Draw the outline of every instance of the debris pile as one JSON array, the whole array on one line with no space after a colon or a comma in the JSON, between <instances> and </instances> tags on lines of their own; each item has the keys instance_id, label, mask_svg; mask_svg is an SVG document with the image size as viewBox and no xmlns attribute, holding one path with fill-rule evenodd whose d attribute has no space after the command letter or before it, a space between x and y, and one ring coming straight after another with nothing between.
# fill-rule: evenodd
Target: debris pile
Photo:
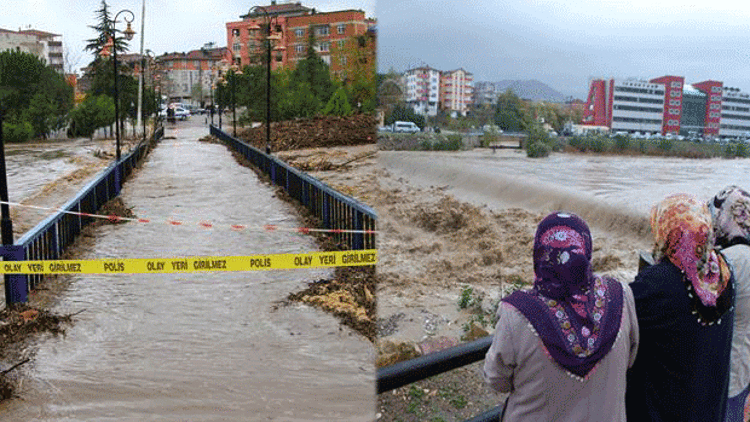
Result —
<instances>
[{"instance_id":1,"label":"debris pile","mask_svg":"<svg viewBox=\"0 0 750 422\"><path fill-rule=\"evenodd\" d=\"M370 114L359 114L345 117L337 116L322 116L306 119L300 119L271 123L270 137L271 151L292 150L319 147L350 146L375 143L377 139L375 127L375 117ZM265 123L258 127L245 129L238 132L238 138L246 141L257 148L265 149L266 143L266 128Z\"/></svg>"}]
</instances>

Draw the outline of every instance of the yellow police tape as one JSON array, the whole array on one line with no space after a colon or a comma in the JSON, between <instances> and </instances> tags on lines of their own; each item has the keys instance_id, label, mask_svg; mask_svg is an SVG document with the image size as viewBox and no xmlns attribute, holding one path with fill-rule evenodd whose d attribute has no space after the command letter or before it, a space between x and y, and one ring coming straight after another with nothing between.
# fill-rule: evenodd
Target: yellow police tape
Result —
<instances>
[{"instance_id":1,"label":"yellow police tape","mask_svg":"<svg viewBox=\"0 0 750 422\"><path fill-rule=\"evenodd\" d=\"M323 267L356 266L376 265L377 259L377 249L367 250L301 253L297 254L281 254L242 256L204 257L119 259L81 260L15 261L4 261L0 269L0 274L96 274L113 273L132 274L155 273L184 273L189 272L278 270Z\"/></svg>"}]
</instances>

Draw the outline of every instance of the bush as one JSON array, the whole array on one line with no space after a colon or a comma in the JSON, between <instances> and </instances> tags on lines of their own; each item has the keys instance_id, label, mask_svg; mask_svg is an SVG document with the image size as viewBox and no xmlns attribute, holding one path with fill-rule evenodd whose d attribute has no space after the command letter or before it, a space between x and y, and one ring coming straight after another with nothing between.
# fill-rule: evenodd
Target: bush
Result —
<instances>
[{"instance_id":1,"label":"bush","mask_svg":"<svg viewBox=\"0 0 750 422\"><path fill-rule=\"evenodd\" d=\"M34 128L30 122L24 120L19 122L3 122L3 138L5 142L12 143L20 143L29 141L32 137L34 133Z\"/></svg>"},{"instance_id":2,"label":"bush","mask_svg":"<svg viewBox=\"0 0 750 422\"><path fill-rule=\"evenodd\" d=\"M568 145L573 148L577 150L582 151L585 149L585 139L579 136L575 136L568 139Z\"/></svg>"},{"instance_id":3,"label":"bush","mask_svg":"<svg viewBox=\"0 0 750 422\"><path fill-rule=\"evenodd\" d=\"M530 142L527 147L526 152L527 150L527 157L534 158L540 158L549 156L551 149L547 144L537 141L535 142Z\"/></svg>"},{"instance_id":4,"label":"bush","mask_svg":"<svg viewBox=\"0 0 750 422\"><path fill-rule=\"evenodd\" d=\"M744 143L738 143L735 148L735 156L742 158L748 157L748 145Z\"/></svg>"},{"instance_id":5,"label":"bush","mask_svg":"<svg viewBox=\"0 0 750 422\"><path fill-rule=\"evenodd\" d=\"M592 137L587 139L586 143L585 150L589 150L596 153L604 153L607 149L607 140L601 136Z\"/></svg>"},{"instance_id":6,"label":"bush","mask_svg":"<svg viewBox=\"0 0 750 422\"><path fill-rule=\"evenodd\" d=\"M461 135L449 135L446 139L442 139L432 142L426 139L420 142L420 147L422 150L447 151L458 151L462 149L463 143Z\"/></svg>"},{"instance_id":7,"label":"bush","mask_svg":"<svg viewBox=\"0 0 750 422\"><path fill-rule=\"evenodd\" d=\"M616 150L621 152L627 150L630 146L630 137L622 135L618 135L614 137L615 143L615 148Z\"/></svg>"},{"instance_id":8,"label":"bush","mask_svg":"<svg viewBox=\"0 0 750 422\"><path fill-rule=\"evenodd\" d=\"M670 139L660 139L657 144L657 147L661 150L666 152L671 150L673 146L673 141Z\"/></svg>"}]
</instances>

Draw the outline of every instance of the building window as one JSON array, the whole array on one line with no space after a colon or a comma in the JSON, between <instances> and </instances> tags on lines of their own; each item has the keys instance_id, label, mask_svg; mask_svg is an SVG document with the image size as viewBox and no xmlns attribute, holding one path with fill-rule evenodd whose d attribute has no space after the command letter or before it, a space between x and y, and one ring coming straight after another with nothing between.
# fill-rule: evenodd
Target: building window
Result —
<instances>
[{"instance_id":1,"label":"building window","mask_svg":"<svg viewBox=\"0 0 750 422\"><path fill-rule=\"evenodd\" d=\"M675 88L679 88L681 87L681 83L678 81L675 81L671 82L671 87Z\"/></svg>"},{"instance_id":2,"label":"building window","mask_svg":"<svg viewBox=\"0 0 750 422\"><path fill-rule=\"evenodd\" d=\"M324 42L319 45L319 51L322 52L328 52L330 49L330 43L328 42Z\"/></svg>"},{"instance_id":3,"label":"building window","mask_svg":"<svg viewBox=\"0 0 750 422\"><path fill-rule=\"evenodd\" d=\"M238 52L241 50L241 46L239 42L235 42L233 45L233 51Z\"/></svg>"},{"instance_id":4,"label":"building window","mask_svg":"<svg viewBox=\"0 0 750 422\"><path fill-rule=\"evenodd\" d=\"M296 30L295 28L295 33L296 37L303 37L305 32L304 28L297 28Z\"/></svg>"},{"instance_id":5,"label":"building window","mask_svg":"<svg viewBox=\"0 0 750 422\"><path fill-rule=\"evenodd\" d=\"M321 26L320 28L319 26L317 33L321 36L325 36L329 35L329 27L327 26Z\"/></svg>"},{"instance_id":6,"label":"building window","mask_svg":"<svg viewBox=\"0 0 750 422\"><path fill-rule=\"evenodd\" d=\"M240 30L238 29L232 29L232 35L235 36L235 37L240 35Z\"/></svg>"},{"instance_id":7,"label":"building window","mask_svg":"<svg viewBox=\"0 0 750 422\"><path fill-rule=\"evenodd\" d=\"M721 100L721 96L719 95L711 95L711 101L720 102Z\"/></svg>"},{"instance_id":8,"label":"building window","mask_svg":"<svg viewBox=\"0 0 750 422\"><path fill-rule=\"evenodd\" d=\"M714 103L710 104L710 109L713 110L717 110L721 108L721 105L717 103Z\"/></svg>"},{"instance_id":9,"label":"building window","mask_svg":"<svg viewBox=\"0 0 750 422\"><path fill-rule=\"evenodd\" d=\"M344 48L346 40L337 40L337 45L340 50Z\"/></svg>"},{"instance_id":10,"label":"building window","mask_svg":"<svg viewBox=\"0 0 750 422\"><path fill-rule=\"evenodd\" d=\"M295 47L295 52L298 53L304 53L305 51L305 45L303 44L296 44Z\"/></svg>"},{"instance_id":11,"label":"building window","mask_svg":"<svg viewBox=\"0 0 750 422\"><path fill-rule=\"evenodd\" d=\"M346 24L340 24L338 25L337 26L337 33L340 35L345 33L346 28Z\"/></svg>"},{"instance_id":12,"label":"building window","mask_svg":"<svg viewBox=\"0 0 750 422\"><path fill-rule=\"evenodd\" d=\"M681 94L681 92L677 90L674 90L670 91L670 96L673 97L679 97Z\"/></svg>"},{"instance_id":13,"label":"building window","mask_svg":"<svg viewBox=\"0 0 750 422\"><path fill-rule=\"evenodd\" d=\"M331 57L327 55L328 56L322 56L321 58L326 64L330 66L331 62Z\"/></svg>"},{"instance_id":14,"label":"building window","mask_svg":"<svg viewBox=\"0 0 750 422\"><path fill-rule=\"evenodd\" d=\"M675 115L679 115L680 113L678 109L669 109L669 114Z\"/></svg>"},{"instance_id":15,"label":"building window","mask_svg":"<svg viewBox=\"0 0 750 422\"><path fill-rule=\"evenodd\" d=\"M681 103L682 102L678 99L672 99L669 101L669 105L674 106L679 106Z\"/></svg>"},{"instance_id":16,"label":"building window","mask_svg":"<svg viewBox=\"0 0 750 422\"><path fill-rule=\"evenodd\" d=\"M721 87L717 86L713 86L712 88L711 86L711 92L716 93L722 92L721 91Z\"/></svg>"}]
</instances>

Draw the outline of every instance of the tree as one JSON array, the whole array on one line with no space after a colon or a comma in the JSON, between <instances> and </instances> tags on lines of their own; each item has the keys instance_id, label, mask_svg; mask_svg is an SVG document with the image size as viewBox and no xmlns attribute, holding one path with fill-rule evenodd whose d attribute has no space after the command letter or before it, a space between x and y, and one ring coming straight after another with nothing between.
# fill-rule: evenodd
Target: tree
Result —
<instances>
[{"instance_id":1,"label":"tree","mask_svg":"<svg viewBox=\"0 0 750 422\"><path fill-rule=\"evenodd\" d=\"M71 123L68 135L72 137L81 136L92 137L97 128L108 126L114 123L115 119L114 101L109 97L105 95L99 95L97 96L90 96L82 103L71 112Z\"/></svg>"},{"instance_id":2,"label":"tree","mask_svg":"<svg viewBox=\"0 0 750 422\"><path fill-rule=\"evenodd\" d=\"M2 105L6 121L23 129L18 132L26 135L28 127L32 128L31 136L46 137L49 132L64 126L66 113L73 107L73 89L68 83L65 78L34 55L17 51L5 51L0 54L0 105Z\"/></svg>"},{"instance_id":3,"label":"tree","mask_svg":"<svg viewBox=\"0 0 750 422\"><path fill-rule=\"evenodd\" d=\"M335 51L334 59L339 60L345 70L342 74L342 82L346 89L352 108L360 112L373 112L377 104L376 94L377 90L375 47L375 38L367 34L347 38L343 49Z\"/></svg>"},{"instance_id":4,"label":"tree","mask_svg":"<svg viewBox=\"0 0 750 422\"><path fill-rule=\"evenodd\" d=\"M408 121L413 122L422 129L424 128L425 124L425 117L414 112L412 108L407 105L402 103L403 104L397 104L391 112L385 118L385 124L388 125L392 124L396 121Z\"/></svg>"},{"instance_id":5,"label":"tree","mask_svg":"<svg viewBox=\"0 0 750 422\"><path fill-rule=\"evenodd\" d=\"M322 112L324 115L328 115L347 116L351 115L353 111L346 94L346 90L341 86L334 94L326 105Z\"/></svg>"},{"instance_id":6,"label":"tree","mask_svg":"<svg viewBox=\"0 0 750 422\"><path fill-rule=\"evenodd\" d=\"M106 1L102 0L101 8L95 12L98 23L95 25L90 25L89 28L94 29L98 35L94 38L87 40L88 43L84 49L91 52L97 57L101 56L102 51L108 43L112 35L113 25L112 19ZM127 43L120 37L118 38L115 33L114 42L114 47L118 53L123 53L127 51ZM117 32L122 32L118 30Z\"/></svg>"},{"instance_id":7,"label":"tree","mask_svg":"<svg viewBox=\"0 0 750 422\"><path fill-rule=\"evenodd\" d=\"M498 127L504 131L513 132L523 131L527 127L529 120L524 110L524 106L518 96L509 89L504 93L499 95L496 106L494 120Z\"/></svg>"},{"instance_id":8,"label":"tree","mask_svg":"<svg viewBox=\"0 0 750 422\"><path fill-rule=\"evenodd\" d=\"M308 84L313 95L319 100L321 104L326 104L336 88L331 80L330 75L329 67L318 55L315 50L315 46L316 42L314 32L311 26L308 31L309 34L306 57L299 61L291 76L290 81L289 88L293 90L298 90L300 85L304 83Z\"/></svg>"}]
</instances>

